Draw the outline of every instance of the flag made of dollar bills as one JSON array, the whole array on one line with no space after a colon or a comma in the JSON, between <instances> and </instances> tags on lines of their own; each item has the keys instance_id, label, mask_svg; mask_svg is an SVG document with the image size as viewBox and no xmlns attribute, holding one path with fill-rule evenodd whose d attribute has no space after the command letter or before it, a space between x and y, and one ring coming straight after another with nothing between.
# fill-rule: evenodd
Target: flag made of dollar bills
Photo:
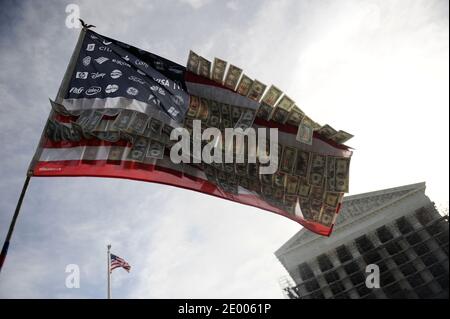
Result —
<instances>
[{"instance_id":1,"label":"flag made of dollar bills","mask_svg":"<svg viewBox=\"0 0 450 319\"><path fill-rule=\"evenodd\" d=\"M353 135L326 125L319 125L299 107L299 103L276 86L267 84L246 74L243 69L227 62L221 58L207 59L190 50L186 67L159 56L83 28L55 100L50 100L52 110L29 170L32 176L88 176L125 178L170 185L201 192L270 211L294 220L315 233L326 236L331 234L344 194L349 191L351 149L344 145ZM184 161L174 161L172 155L176 141L170 136L182 129L189 133L189 154ZM224 137L229 128L244 132L254 128L258 144L227 144ZM196 146L203 150L208 149L221 159L231 153L231 162L207 162L193 150ZM277 165L272 172L262 174L261 170L270 153L276 149ZM269 131L274 129L278 132L275 145L269 138ZM204 138L211 129L217 129L221 136ZM261 140L266 147L260 147Z\"/></svg>"}]
</instances>

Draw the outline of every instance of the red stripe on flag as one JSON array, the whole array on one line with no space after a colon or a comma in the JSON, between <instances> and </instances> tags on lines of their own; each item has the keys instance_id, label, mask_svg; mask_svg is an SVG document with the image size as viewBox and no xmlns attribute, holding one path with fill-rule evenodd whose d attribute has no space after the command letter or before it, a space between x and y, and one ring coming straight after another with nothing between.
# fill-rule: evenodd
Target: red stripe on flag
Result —
<instances>
[{"instance_id":1,"label":"red stripe on flag","mask_svg":"<svg viewBox=\"0 0 450 319\"><path fill-rule=\"evenodd\" d=\"M327 236L331 235L331 227L327 227L317 223L307 221L297 217L288 214L282 210L269 204L258 196L251 194L231 194L223 192L213 184L206 180L193 176L186 178L186 174L181 175L178 171L149 164L138 163L127 161L119 162L121 165L112 164L105 160L89 161L89 164L80 160L73 160L69 161L62 161L40 162L36 163L33 172L33 176L49 177L62 176L70 177L81 176L119 178L150 182L183 188L214 196L236 202L253 207L260 208L285 217L297 222L306 228L320 235Z\"/></svg>"}]
</instances>

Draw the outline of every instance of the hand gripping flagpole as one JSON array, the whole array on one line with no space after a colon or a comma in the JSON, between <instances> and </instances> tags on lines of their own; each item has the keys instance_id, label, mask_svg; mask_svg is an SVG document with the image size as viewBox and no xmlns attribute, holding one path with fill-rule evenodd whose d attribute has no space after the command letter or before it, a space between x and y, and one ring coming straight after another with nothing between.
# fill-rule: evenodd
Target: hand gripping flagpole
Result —
<instances>
[{"instance_id":1,"label":"hand gripping flagpole","mask_svg":"<svg viewBox=\"0 0 450 319\"><path fill-rule=\"evenodd\" d=\"M108 245L107 246L107 299L111 299L111 256L110 252L111 244L110 244Z\"/></svg>"},{"instance_id":2,"label":"hand gripping flagpole","mask_svg":"<svg viewBox=\"0 0 450 319\"><path fill-rule=\"evenodd\" d=\"M36 151L30 163L26 178L12 219L4 242L0 254L0 274L3 267L7 254L14 229L22 204L31 176L33 176L33 169L34 165L39 159L42 152L42 146L44 142L44 133L46 130L47 125L46 125L41 135L40 141ZM61 103L67 91L70 80L75 68L84 37L86 33L86 29L95 26L89 25L85 25L83 21L82 25L83 27L78 38L78 40L73 52L69 63L57 94L56 101L57 103ZM54 115L52 110L49 115L49 119Z\"/></svg>"}]
</instances>

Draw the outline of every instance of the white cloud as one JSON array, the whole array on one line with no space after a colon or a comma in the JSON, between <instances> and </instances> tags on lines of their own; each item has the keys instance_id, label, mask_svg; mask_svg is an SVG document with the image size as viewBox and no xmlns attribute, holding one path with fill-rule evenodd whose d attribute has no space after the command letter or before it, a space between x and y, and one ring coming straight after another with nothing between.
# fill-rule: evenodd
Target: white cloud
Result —
<instances>
[{"instance_id":1,"label":"white cloud","mask_svg":"<svg viewBox=\"0 0 450 319\"><path fill-rule=\"evenodd\" d=\"M199 9L203 7L207 4L210 3L210 0L178 0L182 3L188 4L189 5L193 8L195 9Z\"/></svg>"},{"instance_id":2,"label":"white cloud","mask_svg":"<svg viewBox=\"0 0 450 319\"><path fill-rule=\"evenodd\" d=\"M231 10L235 11L239 10L239 5L237 1L233 0L232 1L228 1L225 6Z\"/></svg>"}]
</instances>

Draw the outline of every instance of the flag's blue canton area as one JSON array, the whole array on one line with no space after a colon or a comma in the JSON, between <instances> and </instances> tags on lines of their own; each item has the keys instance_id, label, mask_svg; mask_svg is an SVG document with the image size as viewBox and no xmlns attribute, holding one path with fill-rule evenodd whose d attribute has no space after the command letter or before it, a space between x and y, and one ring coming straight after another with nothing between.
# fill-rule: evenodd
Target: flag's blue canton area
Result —
<instances>
[{"instance_id":1,"label":"flag's blue canton area","mask_svg":"<svg viewBox=\"0 0 450 319\"><path fill-rule=\"evenodd\" d=\"M122 97L133 99L147 103L164 112L177 122L181 122L189 106L189 97L184 79L185 67L156 55L118 41L100 35L92 31L87 30L65 98L69 99Z\"/></svg>"},{"instance_id":2,"label":"flag's blue canton area","mask_svg":"<svg viewBox=\"0 0 450 319\"><path fill-rule=\"evenodd\" d=\"M117 268L121 267L125 269L125 270L129 272L131 268L131 266L123 259L113 254L110 254L111 261L111 265L110 270L111 271Z\"/></svg>"}]
</instances>

